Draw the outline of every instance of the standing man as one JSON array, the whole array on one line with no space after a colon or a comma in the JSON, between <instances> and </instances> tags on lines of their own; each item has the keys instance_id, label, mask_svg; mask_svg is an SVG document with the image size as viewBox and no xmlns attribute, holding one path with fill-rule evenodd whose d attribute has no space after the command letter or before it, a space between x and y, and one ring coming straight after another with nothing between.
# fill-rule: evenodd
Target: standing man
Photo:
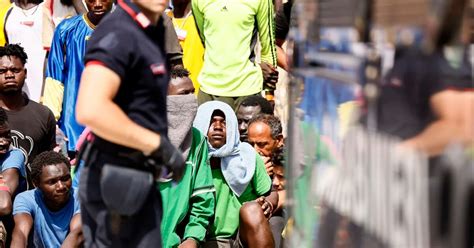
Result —
<instances>
[{"instance_id":1,"label":"standing man","mask_svg":"<svg viewBox=\"0 0 474 248\"><path fill-rule=\"evenodd\" d=\"M23 152L27 159L26 164L34 158L39 153L53 149L56 143L55 138L56 123L52 112L46 107L30 100L22 91L28 71L25 67L28 57L21 46L14 44L10 44L0 48L0 107L6 110L12 132L12 144Z\"/></svg>"},{"instance_id":2,"label":"standing man","mask_svg":"<svg viewBox=\"0 0 474 248\"><path fill-rule=\"evenodd\" d=\"M78 124L75 117L75 109L80 80L84 67L83 61L87 42L96 27L102 19L111 9L113 4L113 0L86 0L85 2L89 11L85 14L72 17L61 22L55 31L48 60L44 93L43 103L52 110L59 126L65 134L68 139L68 151L75 151L76 143L80 135L83 131L84 127Z\"/></svg>"},{"instance_id":3,"label":"standing man","mask_svg":"<svg viewBox=\"0 0 474 248\"><path fill-rule=\"evenodd\" d=\"M199 35L191 8L191 0L172 0L173 8L171 11L167 11L168 16L171 18L180 44L183 49L183 61L184 67L190 71L190 78L192 81L195 89L198 90L199 88L198 76L201 70L203 64L204 50L203 44Z\"/></svg>"},{"instance_id":4,"label":"standing man","mask_svg":"<svg viewBox=\"0 0 474 248\"><path fill-rule=\"evenodd\" d=\"M83 147L85 166L82 172L79 191L86 247L161 247L160 225L162 208L161 196L153 180L170 171L168 176L177 181L183 176L185 165L182 155L170 142L167 137L166 96L169 78L167 73L169 69L164 56L164 28L162 15L167 5L167 0L119 0L116 10L103 20L89 41L85 58L86 66L82 76L76 110L76 116L79 123L90 127L93 133L93 141Z\"/></svg>"},{"instance_id":5,"label":"standing man","mask_svg":"<svg viewBox=\"0 0 474 248\"><path fill-rule=\"evenodd\" d=\"M235 110L244 96L252 95L261 93L265 76L270 87L274 88L279 75L276 70L277 60L274 31L274 22L273 5L271 0L255 0L245 1L241 0L231 1L220 1L192 0L192 7L193 13L205 47L204 64L198 79L201 87L197 97L200 104L207 101L218 100L226 102ZM253 56L254 41L252 37L257 26L261 48L261 69Z\"/></svg>"}]
</instances>

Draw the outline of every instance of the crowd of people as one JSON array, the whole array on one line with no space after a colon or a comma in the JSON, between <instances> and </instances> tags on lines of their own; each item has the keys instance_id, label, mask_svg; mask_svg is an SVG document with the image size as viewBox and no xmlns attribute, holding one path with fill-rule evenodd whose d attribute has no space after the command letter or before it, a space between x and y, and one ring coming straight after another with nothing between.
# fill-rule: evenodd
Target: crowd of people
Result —
<instances>
[{"instance_id":1,"label":"crowd of people","mask_svg":"<svg viewBox=\"0 0 474 248\"><path fill-rule=\"evenodd\" d=\"M282 232L286 224L283 158L284 140L281 121L275 114L272 95L278 81L277 65L286 66L285 56L278 47L288 32L288 23L278 23L275 41L275 20L289 20L289 12L274 8L272 0L220 2L174 0L170 2L159 0L0 0L0 13L0 102L0 247L282 247ZM132 166L143 163L143 169Z\"/></svg>"}]
</instances>

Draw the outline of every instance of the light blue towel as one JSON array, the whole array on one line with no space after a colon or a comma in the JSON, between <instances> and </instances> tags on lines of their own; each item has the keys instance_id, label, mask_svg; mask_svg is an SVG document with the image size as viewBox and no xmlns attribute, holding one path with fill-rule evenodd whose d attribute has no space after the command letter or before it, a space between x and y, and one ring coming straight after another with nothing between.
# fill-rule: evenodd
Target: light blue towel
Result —
<instances>
[{"instance_id":1,"label":"light blue towel","mask_svg":"<svg viewBox=\"0 0 474 248\"><path fill-rule=\"evenodd\" d=\"M239 197L247 187L255 172L256 160L256 152L248 143L240 142L239 135L237 118L232 108L225 103L218 101L210 101L199 106L193 126L207 136L208 131L212 115L215 110L220 110L224 113L226 122L226 144L218 149L213 148L208 141L209 151L209 157L217 157L221 158L221 171L227 183L233 192Z\"/></svg>"}]
</instances>

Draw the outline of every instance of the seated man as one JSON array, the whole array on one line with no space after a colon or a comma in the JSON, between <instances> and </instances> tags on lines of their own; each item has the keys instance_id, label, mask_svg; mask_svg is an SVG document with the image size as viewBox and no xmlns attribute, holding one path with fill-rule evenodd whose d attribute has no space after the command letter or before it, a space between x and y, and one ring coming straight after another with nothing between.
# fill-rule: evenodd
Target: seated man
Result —
<instances>
[{"instance_id":1,"label":"seated man","mask_svg":"<svg viewBox=\"0 0 474 248\"><path fill-rule=\"evenodd\" d=\"M279 199L278 204L273 215L270 219L270 223L275 241L275 247L280 247L282 239L281 234L286 224L286 215L284 212L283 206L286 192L284 189L285 181L284 177L283 158L282 154L283 148L283 141L282 126L280 120L275 116L267 114L259 114L250 120L248 128L248 141L263 158L266 162L267 172L269 172L268 168L272 168L273 184L278 193Z\"/></svg>"},{"instance_id":2,"label":"seated man","mask_svg":"<svg viewBox=\"0 0 474 248\"><path fill-rule=\"evenodd\" d=\"M267 114L260 114L253 117L250 121L248 128L248 141L262 157L265 163L268 175L273 176L273 161L275 161L281 156L281 152L283 147L283 141L282 126L280 120L275 116ZM253 124L252 130L250 130L250 125ZM252 131L252 134L249 132Z\"/></svg>"},{"instance_id":3,"label":"seated man","mask_svg":"<svg viewBox=\"0 0 474 248\"><path fill-rule=\"evenodd\" d=\"M70 163L68 159L60 154L52 151L48 151L40 154L36 157L31 166L31 174L32 180L36 188L19 194L16 198L14 202L13 212L15 224L12 243L11 247L27 247L28 237L31 230L33 230L33 238L32 242L35 247L73 247L79 245L82 240L81 221L79 211L79 204L78 199L73 194L71 188Z\"/></svg>"},{"instance_id":4,"label":"seated man","mask_svg":"<svg viewBox=\"0 0 474 248\"><path fill-rule=\"evenodd\" d=\"M163 206L163 214L161 228L163 247L198 247L200 242L204 241L211 219L214 214L215 201L213 193L215 191L210 168L208 164L208 152L207 141L204 135L192 126L197 110L197 99L194 93L194 87L186 69L176 68L171 71L171 79L168 88L167 106L168 128L168 136L174 146L180 148L186 161L186 168L182 179L176 186L170 181L159 182L159 189L162 196Z\"/></svg>"},{"instance_id":5,"label":"seated man","mask_svg":"<svg viewBox=\"0 0 474 248\"><path fill-rule=\"evenodd\" d=\"M248 142L247 134L248 136L248 125L250 120L258 114L262 113L265 114L269 114L273 115L273 108L270 102L264 98L258 95L252 95L244 98L242 102L237 109L236 113L238 122L238 126L240 135L240 142Z\"/></svg>"},{"instance_id":6,"label":"seated man","mask_svg":"<svg viewBox=\"0 0 474 248\"><path fill-rule=\"evenodd\" d=\"M11 146L12 141L10 128L8 122L8 118L6 112L0 107L0 247L4 247L7 245L6 234L11 232L13 228L13 221L11 217L12 207L12 200L15 194L26 189L26 172L24 163L25 161L25 157L21 151Z\"/></svg>"},{"instance_id":7,"label":"seated man","mask_svg":"<svg viewBox=\"0 0 474 248\"><path fill-rule=\"evenodd\" d=\"M216 211L213 225L210 229L205 247L275 247L270 227L267 219L272 215L274 207L278 205L278 196L276 192L271 192L271 178L267 175L262 159L248 143L240 142L237 124L237 119L231 107L225 103L217 101L203 103L198 109L197 117L194 122L194 126L208 136L209 154L213 180L216 191Z\"/></svg>"}]
</instances>

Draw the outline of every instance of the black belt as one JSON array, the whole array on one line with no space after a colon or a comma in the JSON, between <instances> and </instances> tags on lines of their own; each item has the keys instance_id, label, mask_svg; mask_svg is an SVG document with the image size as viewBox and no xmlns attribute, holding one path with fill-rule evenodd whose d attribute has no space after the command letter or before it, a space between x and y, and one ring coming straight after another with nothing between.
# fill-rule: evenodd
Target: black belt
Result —
<instances>
[{"instance_id":1,"label":"black belt","mask_svg":"<svg viewBox=\"0 0 474 248\"><path fill-rule=\"evenodd\" d=\"M117 165L135 169L149 171L153 170L147 166L146 163L147 158L142 152L135 149L129 148L109 142L94 135L94 139L91 141L85 141L80 150L78 154L78 160L83 159L86 166L99 160L109 162Z\"/></svg>"}]
</instances>

